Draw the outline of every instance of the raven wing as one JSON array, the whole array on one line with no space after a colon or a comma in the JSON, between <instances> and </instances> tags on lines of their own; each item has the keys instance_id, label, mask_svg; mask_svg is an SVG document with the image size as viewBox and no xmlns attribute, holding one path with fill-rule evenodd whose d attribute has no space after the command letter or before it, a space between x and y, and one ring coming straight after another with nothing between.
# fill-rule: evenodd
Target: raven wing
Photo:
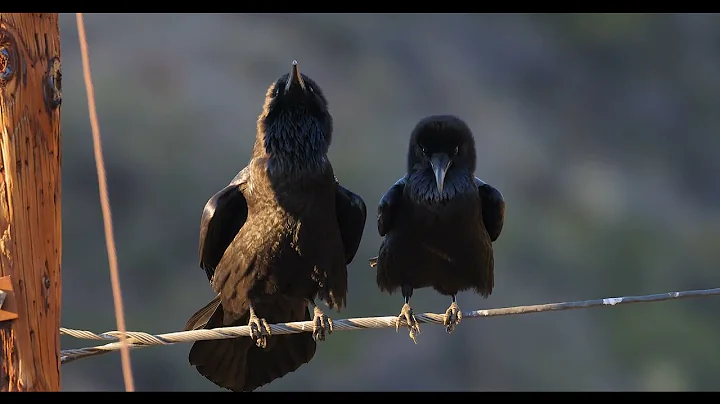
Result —
<instances>
[{"instance_id":1,"label":"raven wing","mask_svg":"<svg viewBox=\"0 0 720 404\"><path fill-rule=\"evenodd\" d=\"M346 260L346 264L350 264L354 258L360 244L363 233L367 215L366 206L363 200L360 196L345 188L337 182L336 187L335 198L336 214L344 249Z\"/></svg>"},{"instance_id":2,"label":"raven wing","mask_svg":"<svg viewBox=\"0 0 720 404\"><path fill-rule=\"evenodd\" d=\"M247 167L238 173L228 186L219 191L209 199L204 208L201 220L199 249L200 267L206 272L208 279L212 280L215 270L225 251L244 224L247 218L248 212L247 202L243 193L249 171Z\"/></svg>"},{"instance_id":3,"label":"raven wing","mask_svg":"<svg viewBox=\"0 0 720 404\"><path fill-rule=\"evenodd\" d=\"M377 222L379 235L383 237L389 232L393 224L397 210L398 210L402 200L406 178L404 177L400 179L382 196L378 206ZM377 263L378 257L369 258L369 263L371 267L376 267Z\"/></svg>"},{"instance_id":4,"label":"raven wing","mask_svg":"<svg viewBox=\"0 0 720 404\"><path fill-rule=\"evenodd\" d=\"M221 297L219 293L213 300L194 314L186 323L184 330L185 331L195 330L204 328L216 310L220 306L221 300L220 302Z\"/></svg>"},{"instance_id":5,"label":"raven wing","mask_svg":"<svg viewBox=\"0 0 720 404\"><path fill-rule=\"evenodd\" d=\"M400 179L382 196L378 206L378 217L377 215L378 230L379 234L384 237L390 230L393 224L397 210L402 200L402 199L406 178L404 177Z\"/></svg>"},{"instance_id":6,"label":"raven wing","mask_svg":"<svg viewBox=\"0 0 720 404\"><path fill-rule=\"evenodd\" d=\"M482 219L485 227L492 242L496 241L501 233L504 224L505 208L505 202L501 193L494 187L475 177L475 182L478 188L482 204Z\"/></svg>"}]
</instances>

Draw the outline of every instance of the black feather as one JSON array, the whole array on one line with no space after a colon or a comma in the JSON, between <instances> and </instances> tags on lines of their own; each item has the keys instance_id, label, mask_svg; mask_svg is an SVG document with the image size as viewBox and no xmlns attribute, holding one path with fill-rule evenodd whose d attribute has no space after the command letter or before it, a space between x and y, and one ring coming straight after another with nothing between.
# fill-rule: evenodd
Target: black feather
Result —
<instances>
[{"instance_id":1,"label":"black feather","mask_svg":"<svg viewBox=\"0 0 720 404\"><path fill-rule=\"evenodd\" d=\"M437 115L423 118L412 131L407 156L407 173L381 198L378 209L378 230L383 239L378 256L371 261L371 265L376 266L377 283L380 290L392 293L400 288L407 299L414 289L432 287L441 294L454 296L461 291L471 289L485 297L491 295L494 284L494 261L492 243L501 233L504 217L504 201L499 191L475 177L476 153L473 135L465 122L455 116ZM450 163L444 178L444 185L440 191L430 160L435 155L449 156Z\"/></svg>"},{"instance_id":2,"label":"black feather","mask_svg":"<svg viewBox=\"0 0 720 404\"><path fill-rule=\"evenodd\" d=\"M346 304L347 286L347 266L355 255L364 229L366 210L363 200L337 183L327 155L332 136L332 120L325 97L315 82L305 75L288 85L289 75L284 75L269 87L262 112L258 119L256 139L251 160L232 182L208 201L202 216L200 238L200 266L205 270L218 297L192 317L185 326L189 329L244 325L249 322L251 305L257 317L273 323L309 320L308 304L317 297L339 311ZM189 360L201 374L219 386L235 391L250 391L295 370L312 359L316 344L310 333L270 336L264 349L256 346L251 338L195 342Z\"/></svg>"}]
</instances>

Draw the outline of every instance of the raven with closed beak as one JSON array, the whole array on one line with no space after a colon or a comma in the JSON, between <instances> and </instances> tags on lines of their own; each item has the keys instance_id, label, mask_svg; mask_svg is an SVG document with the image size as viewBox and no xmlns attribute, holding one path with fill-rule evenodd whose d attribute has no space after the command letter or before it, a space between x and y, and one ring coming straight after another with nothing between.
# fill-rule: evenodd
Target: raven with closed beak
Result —
<instances>
[{"instance_id":1,"label":"raven with closed beak","mask_svg":"<svg viewBox=\"0 0 720 404\"><path fill-rule=\"evenodd\" d=\"M450 334L463 318L455 298L458 292L472 289L486 298L491 294L494 283L494 263L492 243L499 237L504 223L505 201L498 190L474 176L476 156L473 134L465 122L457 117L449 115L436 115L424 118L415 127L411 135L407 157L407 173L384 194L378 206L378 230L383 239L378 256L370 260L371 266L376 266L376 282L381 291L392 293L400 287L405 303L395 325L398 330L401 322L406 323L415 342L419 327L409 303L414 289L431 287L440 293L452 297L452 303L445 313L444 325Z\"/></svg>"},{"instance_id":2,"label":"raven with closed beak","mask_svg":"<svg viewBox=\"0 0 720 404\"><path fill-rule=\"evenodd\" d=\"M209 199L202 214L199 245L200 265L205 271L217 297L188 320L185 330L243 325L251 327L252 338L195 341L188 358L198 372L217 385L235 391L251 391L295 370L313 358L317 342L332 332L332 322L313 301L317 297L338 311L346 305L347 283L347 267L357 252L366 220L366 206L361 198L338 183L327 155L332 136L333 124L325 96L317 84L299 71L297 62L293 61L291 72L277 79L268 89L263 110L257 121L257 132L251 160L228 185ZM269 324L311 320L309 307L313 308L314 332L272 336Z\"/></svg>"}]
</instances>

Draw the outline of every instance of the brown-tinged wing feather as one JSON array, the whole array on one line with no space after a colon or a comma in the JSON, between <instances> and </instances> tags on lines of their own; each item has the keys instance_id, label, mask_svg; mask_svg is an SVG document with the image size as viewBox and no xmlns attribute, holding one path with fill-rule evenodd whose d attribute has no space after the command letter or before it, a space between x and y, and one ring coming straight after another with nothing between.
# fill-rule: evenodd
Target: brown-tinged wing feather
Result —
<instances>
[{"instance_id":1,"label":"brown-tinged wing feather","mask_svg":"<svg viewBox=\"0 0 720 404\"><path fill-rule=\"evenodd\" d=\"M246 221L248 212L247 202L243 194L243 189L245 185L249 171L246 166L233 180L230 184L218 192L209 199L204 208L201 220L199 248L200 267L206 272L208 280L212 280L215 270L227 247L233 240Z\"/></svg>"},{"instance_id":2,"label":"brown-tinged wing feather","mask_svg":"<svg viewBox=\"0 0 720 404\"><path fill-rule=\"evenodd\" d=\"M367 213L366 206L362 198L358 195L345 188L337 182L335 195L336 205L336 214L345 253L346 263L350 264L353 260L358 249L361 241L365 225Z\"/></svg>"},{"instance_id":3,"label":"brown-tinged wing feather","mask_svg":"<svg viewBox=\"0 0 720 404\"><path fill-rule=\"evenodd\" d=\"M187 331L200 329L204 328L215 311L219 307L220 303L220 293L214 299L205 306L192 315L186 323L184 330Z\"/></svg>"}]
</instances>

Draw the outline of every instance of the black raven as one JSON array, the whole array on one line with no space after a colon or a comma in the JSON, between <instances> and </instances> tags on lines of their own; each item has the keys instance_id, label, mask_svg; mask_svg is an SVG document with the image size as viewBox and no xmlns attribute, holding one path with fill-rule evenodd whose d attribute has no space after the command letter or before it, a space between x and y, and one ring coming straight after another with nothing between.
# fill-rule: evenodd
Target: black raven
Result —
<instances>
[{"instance_id":1,"label":"black raven","mask_svg":"<svg viewBox=\"0 0 720 404\"><path fill-rule=\"evenodd\" d=\"M366 206L361 198L338 183L327 155L332 136L333 125L325 97L317 84L298 70L297 62L293 61L292 70L278 79L268 89L263 110L257 121L257 133L251 160L226 187L210 198L204 208L201 222L199 252L201 268L205 270L217 297L188 320L185 330L243 325L251 326L252 337L194 342L188 360L204 376L219 386L235 391L251 391L291 372L312 359L316 348L315 342L332 332L332 321L313 303L316 296L338 311L346 305L347 283L347 267L357 252L366 220ZM314 329L312 334L306 333L272 336L268 323L275 323L311 320L308 305L314 310Z\"/></svg>"},{"instance_id":2,"label":"black raven","mask_svg":"<svg viewBox=\"0 0 720 404\"><path fill-rule=\"evenodd\" d=\"M432 287L441 294L452 296L452 305L446 310L444 323L449 334L460 322L462 314L456 302L456 294L461 291L472 289L486 298L491 294L494 282L494 263L492 243L499 237L504 223L505 202L500 192L475 176L476 154L473 135L466 123L457 117L448 115L436 115L424 118L416 125L411 135L407 157L407 174L395 183L381 198L378 208L378 230L383 239L378 256L370 260L371 266L376 266L376 281L380 290L392 293L400 288L405 302L396 324L398 329L401 322L405 322L410 330L410 336L415 342L419 327L409 304L414 289Z\"/></svg>"}]
</instances>

